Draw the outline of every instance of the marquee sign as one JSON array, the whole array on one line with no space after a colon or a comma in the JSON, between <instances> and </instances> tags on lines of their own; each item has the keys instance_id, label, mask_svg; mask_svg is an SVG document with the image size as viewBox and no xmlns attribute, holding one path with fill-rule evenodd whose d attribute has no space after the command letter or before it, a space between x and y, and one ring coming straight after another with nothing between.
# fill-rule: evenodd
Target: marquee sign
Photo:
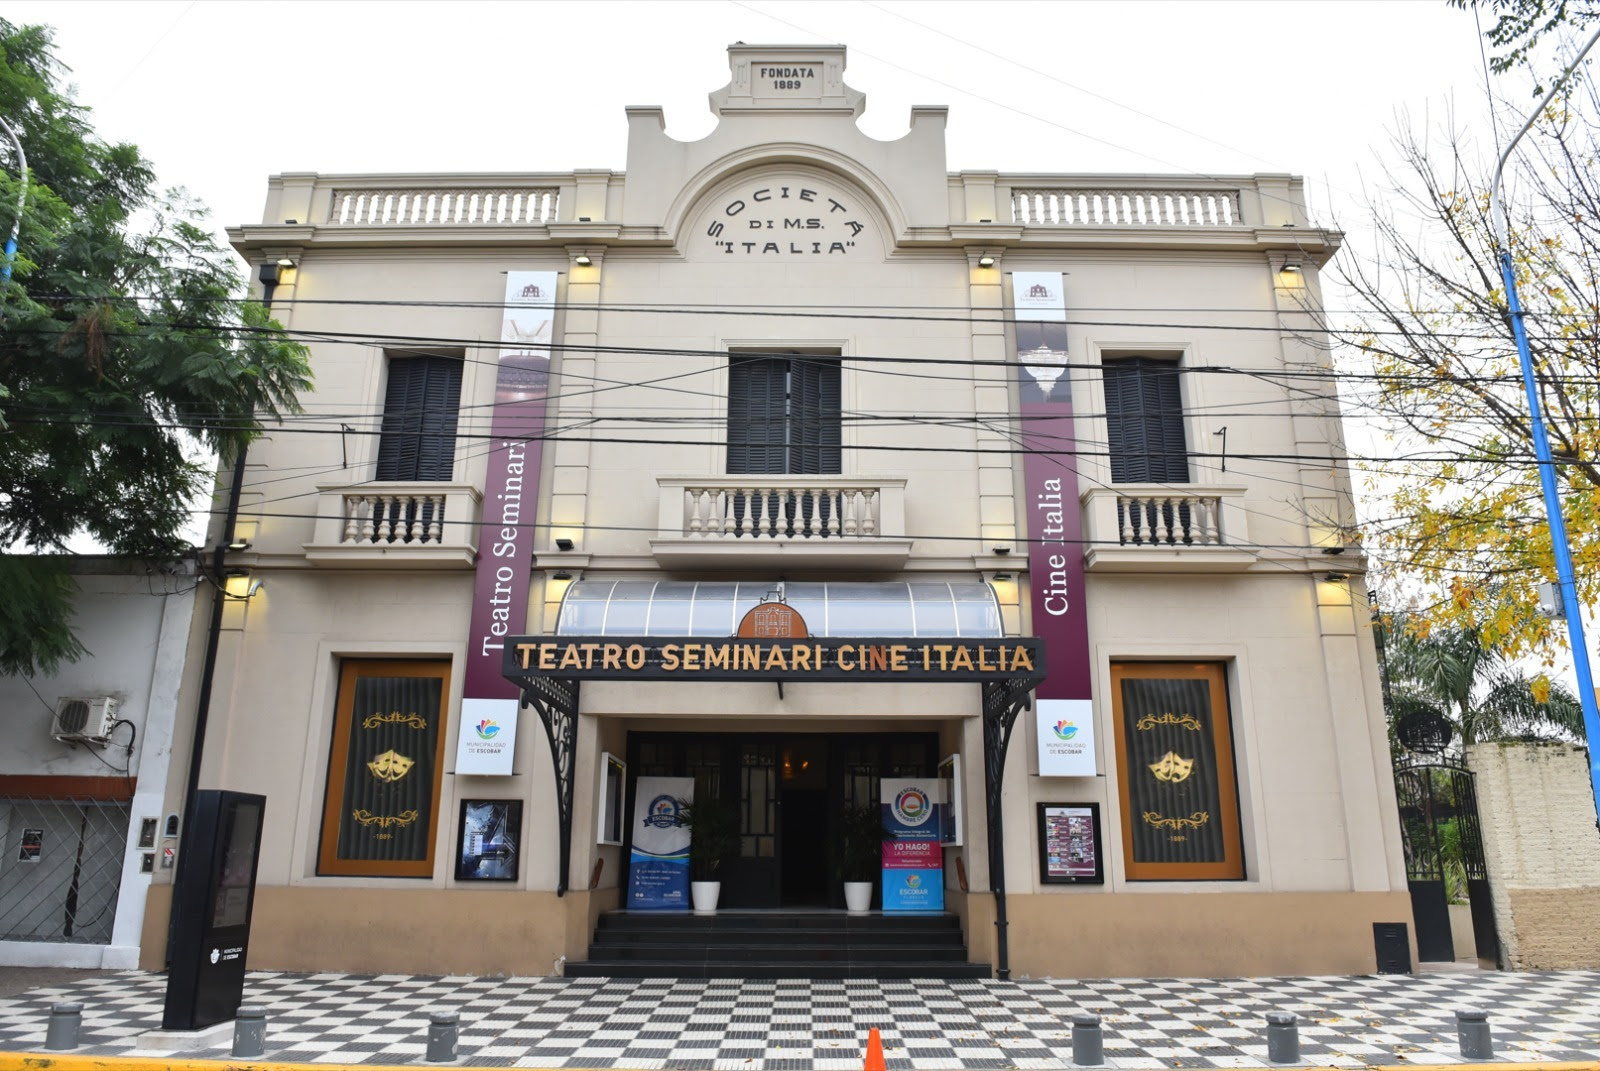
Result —
<instances>
[{"instance_id":1,"label":"marquee sign","mask_svg":"<svg viewBox=\"0 0 1600 1071\"><path fill-rule=\"evenodd\" d=\"M847 201L805 185L806 180L771 182L739 191L714 212L705 232L716 248L726 255L743 257L844 256L855 248L857 236L867 229L860 212Z\"/></svg>"},{"instance_id":2,"label":"marquee sign","mask_svg":"<svg viewBox=\"0 0 1600 1071\"><path fill-rule=\"evenodd\" d=\"M507 639L502 670L508 678L540 677L623 680L690 680L971 682L1037 680L1045 676L1045 654L1042 641L1031 638L982 639L942 638L716 638L581 636L522 636Z\"/></svg>"}]
</instances>

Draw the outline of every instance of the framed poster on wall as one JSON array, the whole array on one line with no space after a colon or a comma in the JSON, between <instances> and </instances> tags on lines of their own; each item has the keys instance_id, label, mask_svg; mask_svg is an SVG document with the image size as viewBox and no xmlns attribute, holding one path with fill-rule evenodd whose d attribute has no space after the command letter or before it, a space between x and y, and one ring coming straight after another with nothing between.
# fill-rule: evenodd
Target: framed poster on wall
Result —
<instances>
[{"instance_id":1,"label":"framed poster on wall","mask_svg":"<svg viewBox=\"0 0 1600 1071\"><path fill-rule=\"evenodd\" d=\"M522 819L522 800L471 800L461 801L458 828L458 849L456 865L456 879L462 881L512 881L517 880Z\"/></svg>"},{"instance_id":2,"label":"framed poster on wall","mask_svg":"<svg viewBox=\"0 0 1600 1071\"><path fill-rule=\"evenodd\" d=\"M1098 803L1038 803L1038 834L1040 858L1040 880L1044 883L1068 883L1103 884L1104 880L1100 809Z\"/></svg>"}]
</instances>

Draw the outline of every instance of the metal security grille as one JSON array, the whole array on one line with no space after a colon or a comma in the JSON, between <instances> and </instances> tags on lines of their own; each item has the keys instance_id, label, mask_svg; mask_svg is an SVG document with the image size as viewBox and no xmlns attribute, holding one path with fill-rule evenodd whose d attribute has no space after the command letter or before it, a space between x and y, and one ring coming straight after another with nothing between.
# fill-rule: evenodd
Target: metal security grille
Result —
<instances>
[{"instance_id":1,"label":"metal security grille","mask_svg":"<svg viewBox=\"0 0 1600 1071\"><path fill-rule=\"evenodd\" d=\"M70 799L11 797L0 799L0 904L0 940L42 941L105 944L111 939L123 864L130 815L129 804Z\"/></svg>"}]
</instances>

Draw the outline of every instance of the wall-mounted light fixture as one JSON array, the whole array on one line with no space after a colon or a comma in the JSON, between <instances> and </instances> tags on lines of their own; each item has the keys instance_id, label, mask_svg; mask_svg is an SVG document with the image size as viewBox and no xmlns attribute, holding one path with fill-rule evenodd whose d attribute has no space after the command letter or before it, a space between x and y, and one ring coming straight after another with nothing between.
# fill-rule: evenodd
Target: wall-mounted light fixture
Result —
<instances>
[{"instance_id":1,"label":"wall-mounted light fixture","mask_svg":"<svg viewBox=\"0 0 1600 1071\"><path fill-rule=\"evenodd\" d=\"M253 545L250 541L243 539L236 539L232 542L226 544L226 549L231 552L241 552L248 549Z\"/></svg>"},{"instance_id":2,"label":"wall-mounted light fixture","mask_svg":"<svg viewBox=\"0 0 1600 1071\"><path fill-rule=\"evenodd\" d=\"M999 555L1008 555L1011 551L1011 547L1008 545L997 545L992 548L994 554Z\"/></svg>"},{"instance_id":3,"label":"wall-mounted light fixture","mask_svg":"<svg viewBox=\"0 0 1600 1071\"><path fill-rule=\"evenodd\" d=\"M1301 259L1297 257L1286 258L1280 270L1282 273L1296 274L1301 272L1303 267Z\"/></svg>"},{"instance_id":4,"label":"wall-mounted light fixture","mask_svg":"<svg viewBox=\"0 0 1600 1071\"><path fill-rule=\"evenodd\" d=\"M998 572L993 575L992 579L997 582L1002 581L1010 581L1014 579L1014 575L1008 572Z\"/></svg>"},{"instance_id":5,"label":"wall-mounted light fixture","mask_svg":"<svg viewBox=\"0 0 1600 1071\"><path fill-rule=\"evenodd\" d=\"M1321 577L1324 581L1331 583L1338 583L1347 581L1350 576L1346 573L1334 571L1330 571Z\"/></svg>"},{"instance_id":6,"label":"wall-mounted light fixture","mask_svg":"<svg viewBox=\"0 0 1600 1071\"><path fill-rule=\"evenodd\" d=\"M293 258L286 256L281 256L276 261L276 265L281 268L290 267L295 267L296 263Z\"/></svg>"},{"instance_id":7,"label":"wall-mounted light fixture","mask_svg":"<svg viewBox=\"0 0 1600 1071\"><path fill-rule=\"evenodd\" d=\"M588 267L592 265L592 259L586 254L580 254L575 257L574 263L578 266Z\"/></svg>"},{"instance_id":8,"label":"wall-mounted light fixture","mask_svg":"<svg viewBox=\"0 0 1600 1071\"><path fill-rule=\"evenodd\" d=\"M550 575L551 580L564 581L569 581L573 579L573 574L567 570L557 570Z\"/></svg>"},{"instance_id":9,"label":"wall-mounted light fixture","mask_svg":"<svg viewBox=\"0 0 1600 1071\"><path fill-rule=\"evenodd\" d=\"M575 542L570 538L564 537L560 537L555 540L555 545L558 550L565 552L571 551L575 549Z\"/></svg>"},{"instance_id":10,"label":"wall-mounted light fixture","mask_svg":"<svg viewBox=\"0 0 1600 1071\"><path fill-rule=\"evenodd\" d=\"M977 263L979 267L986 268L992 268L995 264L995 258L990 254L985 254L981 255Z\"/></svg>"},{"instance_id":11,"label":"wall-mounted light fixture","mask_svg":"<svg viewBox=\"0 0 1600 1071\"><path fill-rule=\"evenodd\" d=\"M258 593L264 586L264 580L253 578L249 570L230 570L224 577L223 591L227 598L239 600L248 600Z\"/></svg>"}]
</instances>

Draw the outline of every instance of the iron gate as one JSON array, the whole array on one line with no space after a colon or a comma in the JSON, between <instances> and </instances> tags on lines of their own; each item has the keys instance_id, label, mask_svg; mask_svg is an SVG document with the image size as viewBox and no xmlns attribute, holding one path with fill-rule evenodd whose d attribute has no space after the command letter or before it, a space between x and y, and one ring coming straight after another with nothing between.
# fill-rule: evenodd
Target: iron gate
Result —
<instances>
[{"instance_id":1,"label":"iron gate","mask_svg":"<svg viewBox=\"0 0 1600 1071\"><path fill-rule=\"evenodd\" d=\"M1498 960L1498 951L1475 790L1475 776L1460 759L1442 754L1410 753L1398 761L1394 772L1408 878L1420 961L1454 961L1455 957L1448 905L1464 893L1470 905L1476 954L1479 959Z\"/></svg>"}]
</instances>

